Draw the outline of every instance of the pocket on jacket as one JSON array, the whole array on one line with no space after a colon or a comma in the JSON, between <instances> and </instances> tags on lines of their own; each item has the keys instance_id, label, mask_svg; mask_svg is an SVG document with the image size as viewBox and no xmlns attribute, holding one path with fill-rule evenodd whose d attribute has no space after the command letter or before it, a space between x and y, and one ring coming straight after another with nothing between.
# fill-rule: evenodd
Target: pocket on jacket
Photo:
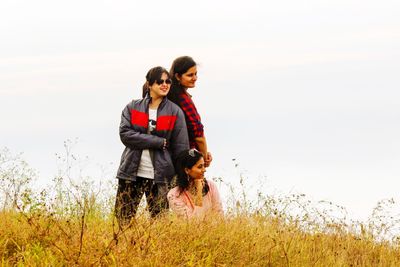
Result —
<instances>
[{"instance_id":1,"label":"pocket on jacket","mask_svg":"<svg viewBox=\"0 0 400 267\"><path fill-rule=\"evenodd\" d=\"M123 173L131 174L135 169L138 165L137 163L138 159L138 155L134 155L138 153L138 150L134 150L132 149L126 148L123 153L121 158L120 171L125 172Z\"/></svg>"},{"instance_id":2,"label":"pocket on jacket","mask_svg":"<svg viewBox=\"0 0 400 267\"><path fill-rule=\"evenodd\" d=\"M160 158L158 159L161 166L164 171L163 175L169 177L174 175L175 174L175 170L174 167L170 153L166 150L160 154Z\"/></svg>"}]
</instances>

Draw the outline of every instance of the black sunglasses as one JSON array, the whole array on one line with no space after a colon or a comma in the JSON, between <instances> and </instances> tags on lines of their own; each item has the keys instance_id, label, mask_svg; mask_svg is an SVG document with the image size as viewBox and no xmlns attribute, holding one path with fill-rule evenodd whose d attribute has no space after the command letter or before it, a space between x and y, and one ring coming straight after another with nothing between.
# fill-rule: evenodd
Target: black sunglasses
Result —
<instances>
[{"instance_id":1,"label":"black sunglasses","mask_svg":"<svg viewBox=\"0 0 400 267\"><path fill-rule=\"evenodd\" d=\"M165 80L161 79L157 79L156 82L158 85L162 85L165 81L166 84L171 84L172 82L172 80L168 78L168 79Z\"/></svg>"}]
</instances>

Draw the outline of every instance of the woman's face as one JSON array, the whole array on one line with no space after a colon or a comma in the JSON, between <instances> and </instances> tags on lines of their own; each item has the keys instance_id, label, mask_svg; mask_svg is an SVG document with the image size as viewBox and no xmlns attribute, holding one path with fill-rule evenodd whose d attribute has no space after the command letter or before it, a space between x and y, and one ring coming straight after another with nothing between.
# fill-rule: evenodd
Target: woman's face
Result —
<instances>
[{"instance_id":1,"label":"woman's face","mask_svg":"<svg viewBox=\"0 0 400 267\"><path fill-rule=\"evenodd\" d=\"M206 171L205 167L205 163L203 157L201 157L191 169L186 168L186 173L193 179L204 179L204 174Z\"/></svg>"},{"instance_id":2,"label":"woman's face","mask_svg":"<svg viewBox=\"0 0 400 267\"><path fill-rule=\"evenodd\" d=\"M195 84L197 80L197 68L198 67L194 66L190 68L189 67L188 71L181 75L182 76L177 75L176 77L180 83L184 88L191 88L195 87Z\"/></svg>"},{"instance_id":3,"label":"woman's face","mask_svg":"<svg viewBox=\"0 0 400 267\"><path fill-rule=\"evenodd\" d=\"M171 81L166 73L164 73L161 75L161 79L155 81L150 87L150 96L153 98L165 97L168 93L170 89Z\"/></svg>"}]
</instances>

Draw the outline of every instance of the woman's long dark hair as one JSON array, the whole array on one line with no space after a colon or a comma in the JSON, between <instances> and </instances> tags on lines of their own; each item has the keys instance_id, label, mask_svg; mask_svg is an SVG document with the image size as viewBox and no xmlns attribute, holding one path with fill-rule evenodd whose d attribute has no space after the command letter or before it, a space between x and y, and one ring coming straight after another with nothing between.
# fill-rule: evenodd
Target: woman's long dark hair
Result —
<instances>
[{"instance_id":1,"label":"woman's long dark hair","mask_svg":"<svg viewBox=\"0 0 400 267\"><path fill-rule=\"evenodd\" d=\"M157 80L161 79L162 74L166 73L165 74L170 78L170 75L168 71L164 68L160 66L156 66L158 67L154 67L149 70L146 75L146 81L142 88L143 90L142 95L143 99L149 91L149 87L153 85Z\"/></svg>"},{"instance_id":2,"label":"woman's long dark hair","mask_svg":"<svg viewBox=\"0 0 400 267\"><path fill-rule=\"evenodd\" d=\"M173 62L170 71L170 76L172 80L172 82L170 90L167 96L169 100L179 105L178 100L180 94L186 90L186 88L182 87L182 86L178 80L177 81L176 75L181 76L188 71L192 67L197 65L195 61L191 57L187 56L183 56L176 58Z\"/></svg>"},{"instance_id":3,"label":"woman's long dark hair","mask_svg":"<svg viewBox=\"0 0 400 267\"><path fill-rule=\"evenodd\" d=\"M188 149L190 150L185 150L180 153L177 158L176 169L177 176L176 179L177 186L178 186L181 192L189 188L189 177L187 173L185 172L185 168L191 169L203 156L201 152L200 152L195 149ZM203 188L203 196L208 193L209 189L209 187L206 181L205 180L205 184Z\"/></svg>"}]
</instances>

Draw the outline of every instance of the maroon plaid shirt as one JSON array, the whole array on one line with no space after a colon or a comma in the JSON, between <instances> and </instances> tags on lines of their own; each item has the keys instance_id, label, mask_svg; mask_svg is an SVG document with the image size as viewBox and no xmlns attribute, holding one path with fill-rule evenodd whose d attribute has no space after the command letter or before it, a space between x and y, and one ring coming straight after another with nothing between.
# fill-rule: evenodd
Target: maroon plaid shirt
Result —
<instances>
[{"instance_id":1,"label":"maroon plaid shirt","mask_svg":"<svg viewBox=\"0 0 400 267\"><path fill-rule=\"evenodd\" d=\"M190 145L191 148L195 148L198 149L198 147L194 139L197 137L203 137L204 135L204 127L201 121L201 119L193 102L190 95L185 92L183 92L183 93L179 95L179 102L178 104L184 112L187 126Z\"/></svg>"}]
</instances>

